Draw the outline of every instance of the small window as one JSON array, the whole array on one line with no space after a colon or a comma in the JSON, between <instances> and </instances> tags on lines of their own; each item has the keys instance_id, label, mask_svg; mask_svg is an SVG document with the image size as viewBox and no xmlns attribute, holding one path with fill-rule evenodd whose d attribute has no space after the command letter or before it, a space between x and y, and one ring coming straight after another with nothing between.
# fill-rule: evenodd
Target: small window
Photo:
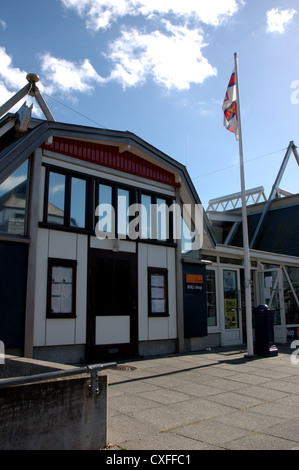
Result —
<instances>
[{"instance_id":1,"label":"small window","mask_svg":"<svg viewBox=\"0 0 299 470\"><path fill-rule=\"evenodd\" d=\"M129 233L129 214L130 196L130 192L127 190L123 190L125 189L118 188L117 193L117 197L118 219L117 217L118 225L118 235L123 236L127 236Z\"/></svg>"},{"instance_id":2,"label":"small window","mask_svg":"<svg viewBox=\"0 0 299 470\"><path fill-rule=\"evenodd\" d=\"M64 219L65 211L65 189L66 179L65 175L51 171L49 175L49 184L48 207L47 222L55 224L64 225L65 221Z\"/></svg>"},{"instance_id":3,"label":"small window","mask_svg":"<svg viewBox=\"0 0 299 470\"><path fill-rule=\"evenodd\" d=\"M65 260L49 259L48 266L48 281L47 316L49 318L62 318L75 317L76 315L75 303L76 295L76 271L77 261Z\"/></svg>"},{"instance_id":4,"label":"small window","mask_svg":"<svg viewBox=\"0 0 299 470\"><path fill-rule=\"evenodd\" d=\"M151 239L152 223L151 205L152 201L151 200L151 196L143 194L141 196L141 237L144 239Z\"/></svg>"},{"instance_id":5,"label":"small window","mask_svg":"<svg viewBox=\"0 0 299 470\"><path fill-rule=\"evenodd\" d=\"M19 168L0 184L0 233L5 234L20 236L26 235L26 220L28 191L28 160L19 167Z\"/></svg>"},{"instance_id":6,"label":"small window","mask_svg":"<svg viewBox=\"0 0 299 470\"><path fill-rule=\"evenodd\" d=\"M114 233L114 209L112 203L112 187L104 184L99 184L99 209L97 215L99 216L98 223L98 228L99 232Z\"/></svg>"},{"instance_id":7,"label":"small window","mask_svg":"<svg viewBox=\"0 0 299 470\"><path fill-rule=\"evenodd\" d=\"M85 228L86 206L86 180L74 177L72 177L71 182L71 218L70 222L71 226L82 228Z\"/></svg>"},{"instance_id":8,"label":"small window","mask_svg":"<svg viewBox=\"0 0 299 470\"><path fill-rule=\"evenodd\" d=\"M168 270L160 268L148 268L148 289L149 311L149 316L156 317L164 316L168 316Z\"/></svg>"}]
</instances>

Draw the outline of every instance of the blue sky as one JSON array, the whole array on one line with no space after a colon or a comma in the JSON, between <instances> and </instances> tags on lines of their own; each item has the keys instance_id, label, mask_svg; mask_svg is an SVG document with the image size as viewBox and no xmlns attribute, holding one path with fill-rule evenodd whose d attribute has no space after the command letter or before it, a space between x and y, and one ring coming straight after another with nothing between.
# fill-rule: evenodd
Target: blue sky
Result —
<instances>
[{"instance_id":1,"label":"blue sky","mask_svg":"<svg viewBox=\"0 0 299 470\"><path fill-rule=\"evenodd\" d=\"M268 197L290 140L299 146L299 9L298 0L159 0L25 0L11 0L1 4L0 12L0 105L26 84L26 73L33 72L40 76L39 87L57 121L132 132L186 166L205 208L211 199L240 191L239 148L234 136L223 127L222 105L229 79L234 66L234 52L238 53L246 189L263 186ZM297 194L299 169L292 156L280 186ZM34 114L42 118L38 105L34 102Z\"/></svg>"}]
</instances>

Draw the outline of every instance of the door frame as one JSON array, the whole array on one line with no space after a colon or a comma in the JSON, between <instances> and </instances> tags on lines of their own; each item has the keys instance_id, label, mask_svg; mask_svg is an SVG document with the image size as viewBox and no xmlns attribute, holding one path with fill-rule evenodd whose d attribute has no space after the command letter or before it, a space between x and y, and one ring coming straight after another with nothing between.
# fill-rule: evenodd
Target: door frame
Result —
<instances>
[{"instance_id":1,"label":"door frame","mask_svg":"<svg viewBox=\"0 0 299 470\"><path fill-rule=\"evenodd\" d=\"M91 360L100 361L104 359L110 359L122 357L133 357L138 355L138 288L137 253L127 252L114 252L110 250L106 250L94 248L89 248L88 253L88 269L87 308L86 348L86 359ZM129 315L102 315L103 318L109 319L108 324L112 323L114 317L116 321L121 317L129 317L129 342L125 343L121 342L117 343L103 344L96 344L96 319L101 317L101 315L95 315L94 306L96 291L96 280L94 276L96 265L101 259L124 260L130 261L131 284L131 295L132 307Z\"/></svg>"},{"instance_id":2,"label":"door frame","mask_svg":"<svg viewBox=\"0 0 299 470\"><path fill-rule=\"evenodd\" d=\"M274 341L281 343L286 343L286 320L284 299L283 276L282 267L276 267L274 268L270 268L262 269L258 271L259 281L259 294L260 304L266 304L265 298L266 299L264 290L265 288L265 274L270 273L277 273L277 277L275 283L273 287L278 293L279 302L280 318L280 325L274 325ZM269 307L273 307L270 304Z\"/></svg>"},{"instance_id":3,"label":"door frame","mask_svg":"<svg viewBox=\"0 0 299 470\"><path fill-rule=\"evenodd\" d=\"M220 314L221 336L221 346L229 346L238 345L243 343L242 313L241 296L241 292L240 269L237 267L231 267L227 265L219 267L220 278L219 301L221 316ZM236 278L237 284L236 288L237 296L238 326L238 328L226 329L225 326L225 315L224 292L224 271L232 271L236 273Z\"/></svg>"}]
</instances>

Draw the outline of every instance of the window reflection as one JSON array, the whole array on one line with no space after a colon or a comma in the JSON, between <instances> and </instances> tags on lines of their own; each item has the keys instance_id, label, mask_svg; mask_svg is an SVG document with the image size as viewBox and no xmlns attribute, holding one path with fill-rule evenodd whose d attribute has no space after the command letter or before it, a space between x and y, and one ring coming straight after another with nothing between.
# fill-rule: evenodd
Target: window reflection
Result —
<instances>
[{"instance_id":1,"label":"window reflection","mask_svg":"<svg viewBox=\"0 0 299 470\"><path fill-rule=\"evenodd\" d=\"M118 234L121 235L128 235L129 221L129 207L130 203L129 192L128 190L120 189L119 187L118 192L118 206L117 204L118 210Z\"/></svg>"},{"instance_id":2,"label":"window reflection","mask_svg":"<svg viewBox=\"0 0 299 470\"><path fill-rule=\"evenodd\" d=\"M47 220L49 223L53 223L63 225L64 223L65 197L65 175L53 172L50 172L49 179L49 186L48 209L48 215Z\"/></svg>"},{"instance_id":3,"label":"window reflection","mask_svg":"<svg viewBox=\"0 0 299 470\"><path fill-rule=\"evenodd\" d=\"M113 228L113 221L112 198L112 187L104 184L99 184L99 213L98 211L99 218L98 225L99 231L106 232L112 232Z\"/></svg>"},{"instance_id":4,"label":"window reflection","mask_svg":"<svg viewBox=\"0 0 299 470\"><path fill-rule=\"evenodd\" d=\"M82 179L76 178L72 178L71 195L71 226L83 228L85 227L85 222L86 200L86 181Z\"/></svg>"},{"instance_id":5,"label":"window reflection","mask_svg":"<svg viewBox=\"0 0 299 470\"><path fill-rule=\"evenodd\" d=\"M146 239L150 239L151 237L151 196L146 195L142 194L141 197L141 237Z\"/></svg>"},{"instance_id":6,"label":"window reflection","mask_svg":"<svg viewBox=\"0 0 299 470\"><path fill-rule=\"evenodd\" d=\"M167 220L168 210L166 202L166 200L164 199L157 198L157 239L160 240L166 240L167 238Z\"/></svg>"},{"instance_id":7,"label":"window reflection","mask_svg":"<svg viewBox=\"0 0 299 470\"><path fill-rule=\"evenodd\" d=\"M18 235L25 235L26 228L25 219L26 221L27 198L28 165L28 161L26 161L0 185L0 232L2 233Z\"/></svg>"}]
</instances>

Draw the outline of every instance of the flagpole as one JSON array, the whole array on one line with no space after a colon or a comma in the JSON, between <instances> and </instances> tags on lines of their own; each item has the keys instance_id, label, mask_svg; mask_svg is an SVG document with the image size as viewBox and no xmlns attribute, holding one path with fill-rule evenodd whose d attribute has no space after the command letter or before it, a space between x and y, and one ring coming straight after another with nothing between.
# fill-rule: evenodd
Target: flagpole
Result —
<instances>
[{"instance_id":1,"label":"flagpole","mask_svg":"<svg viewBox=\"0 0 299 470\"><path fill-rule=\"evenodd\" d=\"M237 101L238 134L239 146L240 166L241 188L242 210L243 239L244 253L245 290L246 312L247 348L248 356L249 357L254 355L253 346L252 317L251 292L250 258L249 248L247 216L246 199L246 195L244 169L243 149L240 106L239 86L238 65L238 56L236 52L234 55L236 79Z\"/></svg>"}]
</instances>

